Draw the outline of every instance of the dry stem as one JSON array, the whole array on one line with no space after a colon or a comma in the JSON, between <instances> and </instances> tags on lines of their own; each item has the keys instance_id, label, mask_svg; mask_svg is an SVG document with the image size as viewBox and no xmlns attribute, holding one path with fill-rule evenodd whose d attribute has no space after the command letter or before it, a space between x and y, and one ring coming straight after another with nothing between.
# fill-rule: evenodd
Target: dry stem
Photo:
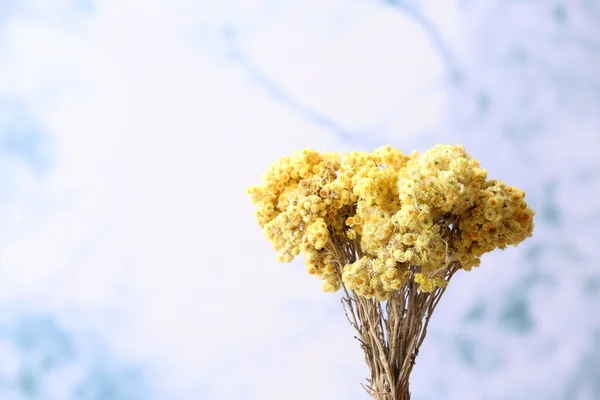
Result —
<instances>
[{"instance_id":1,"label":"dry stem","mask_svg":"<svg viewBox=\"0 0 600 400\"><path fill-rule=\"evenodd\" d=\"M409 378L421 345L427 333L427 327L432 314L446 288L438 288L429 294L418 290L417 284L414 280L414 270L409 279L408 283L386 302L380 302L374 299L367 299L347 290L341 278L343 266L362 256L358 243L345 240L335 240L326 248L335 258L338 277L344 292L342 301L347 319L359 335L355 336L364 352L366 362L370 369L371 377L363 388L376 400L410 400ZM450 264L445 276L448 281L460 266L455 262Z\"/></svg>"}]
</instances>

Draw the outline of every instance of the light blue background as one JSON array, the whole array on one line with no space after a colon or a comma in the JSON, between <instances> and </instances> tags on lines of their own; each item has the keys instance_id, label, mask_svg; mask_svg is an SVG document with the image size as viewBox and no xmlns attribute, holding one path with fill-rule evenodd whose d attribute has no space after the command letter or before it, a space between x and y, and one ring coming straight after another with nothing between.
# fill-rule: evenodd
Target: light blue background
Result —
<instances>
[{"instance_id":1,"label":"light blue background","mask_svg":"<svg viewBox=\"0 0 600 400\"><path fill-rule=\"evenodd\" d=\"M516 248L485 255L480 269L457 275L434 315L410 382L414 400L457 399L514 400L529 399L600 400L600 2L591 0L553 1L418 1L338 0L293 2L258 0L129 0L0 0L0 399L368 399L359 384L369 374L354 334L345 320L338 295L321 293L319 282L305 272L300 259L280 265L256 223L244 187L256 184L269 163L305 146L321 151L369 151L388 143L406 152L423 151L437 143L462 143L490 174L526 191L528 202L536 211L534 236Z\"/></svg>"}]
</instances>

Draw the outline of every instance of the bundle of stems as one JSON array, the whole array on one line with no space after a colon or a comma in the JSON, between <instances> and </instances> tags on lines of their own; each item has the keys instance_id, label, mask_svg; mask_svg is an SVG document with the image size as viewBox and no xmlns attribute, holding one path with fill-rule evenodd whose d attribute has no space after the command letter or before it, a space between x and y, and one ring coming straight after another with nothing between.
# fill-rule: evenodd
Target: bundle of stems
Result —
<instances>
[{"instance_id":1,"label":"bundle of stems","mask_svg":"<svg viewBox=\"0 0 600 400\"><path fill-rule=\"evenodd\" d=\"M360 384L376 400L410 400L409 378L421 345L424 341L431 316L447 287L439 287L431 292L421 292L413 277L419 267L413 266L413 271L406 285L386 301L382 302L373 298L367 299L346 288L341 277L343 266L354 262L363 256L359 245L354 241L337 237L324 248L334 257L343 292L342 302L347 319L358 334L355 338L359 341L365 356L365 360L371 375L366 384ZM461 268L459 262L453 262L446 271L445 281L449 281L455 272Z\"/></svg>"}]
</instances>

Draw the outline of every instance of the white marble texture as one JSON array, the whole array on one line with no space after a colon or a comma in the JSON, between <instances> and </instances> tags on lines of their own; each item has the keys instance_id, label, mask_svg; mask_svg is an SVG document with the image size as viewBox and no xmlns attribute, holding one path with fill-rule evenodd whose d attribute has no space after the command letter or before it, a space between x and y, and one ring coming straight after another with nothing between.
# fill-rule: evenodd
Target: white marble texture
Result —
<instances>
[{"instance_id":1,"label":"white marble texture","mask_svg":"<svg viewBox=\"0 0 600 400\"><path fill-rule=\"evenodd\" d=\"M414 400L519 400L523 399L600 400L600 155L600 5L597 1L337 0L292 2L259 0L129 0L0 0L0 399L260 399L368 399L359 384L368 375L363 357L341 310L339 295L320 293L320 283L305 272L300 260L280 265L258 226L243 188L256 183L269 162L304 146L323 151L371 150L388 143L404 151L424 150L437 143L463 143L492 176L524 189L536 214L534 236L518 247L486 255L480 269L457 275L435 314L411 380Z\"/></svg>"}]
</instances>

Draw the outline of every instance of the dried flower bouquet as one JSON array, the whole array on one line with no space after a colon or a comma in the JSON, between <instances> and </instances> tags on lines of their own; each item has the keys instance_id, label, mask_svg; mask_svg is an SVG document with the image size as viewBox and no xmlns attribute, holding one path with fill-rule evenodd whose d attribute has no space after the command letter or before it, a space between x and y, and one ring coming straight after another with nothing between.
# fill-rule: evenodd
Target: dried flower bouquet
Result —
<instances>
[{"instance_id":1,"label":"dried flower bouquet","mask_svg":"<svg viewBox=\"0 0 600 400\"><path fill-rule=\"evenodd\" d=\"M334 292L342 287L344 308L349 322L355 329L371 375L365 388L374 399L405 400L410 398L409 377L432 314L454 273L461 269L468 271L480 264L481 255L497 248L504 249L509 245L516 245L532 235L534 211L525 204L523 191L496 180L488 180L486 170L479 168L479 162L468 155L462 146L438 145L423 153L413 151L409 156L387 145L372 152L328 153L306 149L282 158L268 167L261 184L246 189L256 209L257 220L278 253L278 261L289 262L302 252L308 273L324 280L323 290Z\"/></svg>"}]
</instances>

